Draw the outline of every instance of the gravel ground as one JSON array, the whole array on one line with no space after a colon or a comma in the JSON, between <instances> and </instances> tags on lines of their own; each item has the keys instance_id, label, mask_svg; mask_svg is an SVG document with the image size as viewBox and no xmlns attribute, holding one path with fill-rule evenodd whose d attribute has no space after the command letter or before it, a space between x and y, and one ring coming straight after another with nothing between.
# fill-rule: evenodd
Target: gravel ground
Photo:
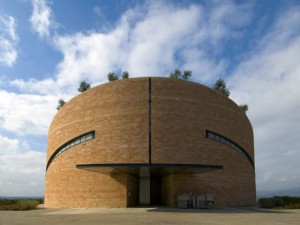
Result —
<instances>
[{"instance_id":1,"label":"gravel ground","mask_svg":"<svg viewBox=\"0 0 300 225\"><path fill-rule=\"evenodd\" d=\"M273 225L294 224L300 225L300 209L294 210L267 210L255 208L232 208L218 209L202 210L162 208L136 208L114 209L46 209L40 206L39 209L28 211L0 211L0 225L80 225L78 224L87 225L139 225L143 224L150 225L162 225L177 224L188 225L192 224L203 225Z\"/></svg>"}]
</instances>

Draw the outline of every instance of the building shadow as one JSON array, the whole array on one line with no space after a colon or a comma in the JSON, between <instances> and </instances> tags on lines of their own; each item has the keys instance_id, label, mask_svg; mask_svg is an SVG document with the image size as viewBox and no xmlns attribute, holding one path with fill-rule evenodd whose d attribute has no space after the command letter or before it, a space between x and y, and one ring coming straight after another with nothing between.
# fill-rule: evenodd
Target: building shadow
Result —
<instances>
[{"instance_id":1,"label":"building shadow","mask_svg":"<svg viewBox=\"0 0 300 225\"><path fill-rule=\"evenodd\" d=\"M160 206L159 207L155 207L147 209L146 210L147 212L151 212L155 213L155 212L176 213L188 213L205 214L209 213L222 214L260 214L258 213L267 214L275 214L288 213L292 213L291 211L283 210L269 209L265 209L256 207L238 208L223 208L203 209L187 209L171 208Z\"/></svg>"}]
</instances>

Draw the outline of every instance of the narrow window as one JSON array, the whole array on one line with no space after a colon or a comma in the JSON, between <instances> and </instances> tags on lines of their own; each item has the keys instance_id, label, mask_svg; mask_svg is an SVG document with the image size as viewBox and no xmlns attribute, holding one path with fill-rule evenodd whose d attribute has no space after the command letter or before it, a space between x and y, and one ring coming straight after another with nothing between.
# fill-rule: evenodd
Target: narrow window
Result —
<instances>
[{"instance_id":1,"label":"narrow window","mask_svg":"<svg viewBox=\"0 0 300 225\"><path fill-rule=\"evenodd\" d=\"M221 143L226 145L240 154L248 160L252 165L254 168L254 164L251 158L248 154L243 148L236 144L234 142L227 138L210 131L207 130L206 133L206 137L216 141L221 142Z\"/></svg>"},{"instance_id":2,"label":"narrow window","mask_svg":"<svg viewBox=\"0 0 300 225\"><path fill-rule=\"evenodd\" d=\"M84 142L86 140L86 136L82 136L81 138L81 142Z\"/></svg>"},{"instance_id":3,"label":"narrow window","mask_svg":"<svg viewBox=\"0 0 300 225\"><path fill-rule=\"evenodd\" d=\"M225 144L226 142L226 141L222 136L221 138L221 143Z\"/></svg>"},{"instance_id":4,"label":"narrow window","mask_svg":"<svg viewBox=\"0 0 300 225\"><path fill-rule=\"evenodd\" d=\"M49 159L47 165L46 170L47 170L52 161L61 154L65 151L72 147L81 143L92 139L95 138L95 131L90 131L92 132L86 133L78 137L71 140L56 150Z\"/></svg>"},{"instance_id":5,"label":"narrow window","mask_svg":"<svg viewBox=\"0 0 300 225\"><path fill-rule=\"evenodd\" d=\"M208 136L210 139L214 139L214 134L210 132L208 132Z\"/></svg>"},{"instance_id":6,"label":"narrow window","mask_svg":"<svg viewBox=\"0 0 300 225\"><path fill-rule=\"evenodd\" d=\"M76 145L80 143L80 138L77 138L75 141L75 143Z\"/></svg>"}]
</instances>

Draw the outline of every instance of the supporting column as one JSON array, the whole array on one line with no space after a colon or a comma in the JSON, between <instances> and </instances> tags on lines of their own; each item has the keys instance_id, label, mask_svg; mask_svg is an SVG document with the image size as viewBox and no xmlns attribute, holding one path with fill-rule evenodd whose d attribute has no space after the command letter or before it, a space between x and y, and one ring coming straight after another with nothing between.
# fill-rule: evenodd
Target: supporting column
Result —
<instances>
[{"instance_id":1,"label":"supporting column","mask_svg":"<svg viewBox=\"0 0 300 225\"><path fill-rule=\"evenodd\" d=\"M139 191L139 204L144 205L149 205L150 203L150 177L149 168L147 167L142 167L144 168L140 168L140 172Z\"/></svg>"}]
</instances>

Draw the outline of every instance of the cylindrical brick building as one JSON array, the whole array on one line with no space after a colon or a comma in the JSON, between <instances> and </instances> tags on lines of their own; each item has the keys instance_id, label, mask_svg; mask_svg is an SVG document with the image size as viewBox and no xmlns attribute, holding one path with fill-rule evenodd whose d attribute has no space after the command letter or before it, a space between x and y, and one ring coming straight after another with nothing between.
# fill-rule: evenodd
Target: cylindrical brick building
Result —
<instances>
[{"instance_id":1,"label":"cylindrical brick building","mask_svg":"<svg viewBox=\"0 0 300 225\"><path fill-rule=\"evenodd\" d=\"M45 207L74 207L78 208L107 207L125 207L143 204L160 204L172 207L176 206L177 196L186 193L197 195L214 194L215 206L243 206L255 204L256 198L253 133L251 125L245 113L231 100L218 92L200 84L172 78L154 78L134 78L111 82L95 87L76 96L63 106L55 116L49 129L48 138L45 202Z\"/></svg>"}]
</instances>

